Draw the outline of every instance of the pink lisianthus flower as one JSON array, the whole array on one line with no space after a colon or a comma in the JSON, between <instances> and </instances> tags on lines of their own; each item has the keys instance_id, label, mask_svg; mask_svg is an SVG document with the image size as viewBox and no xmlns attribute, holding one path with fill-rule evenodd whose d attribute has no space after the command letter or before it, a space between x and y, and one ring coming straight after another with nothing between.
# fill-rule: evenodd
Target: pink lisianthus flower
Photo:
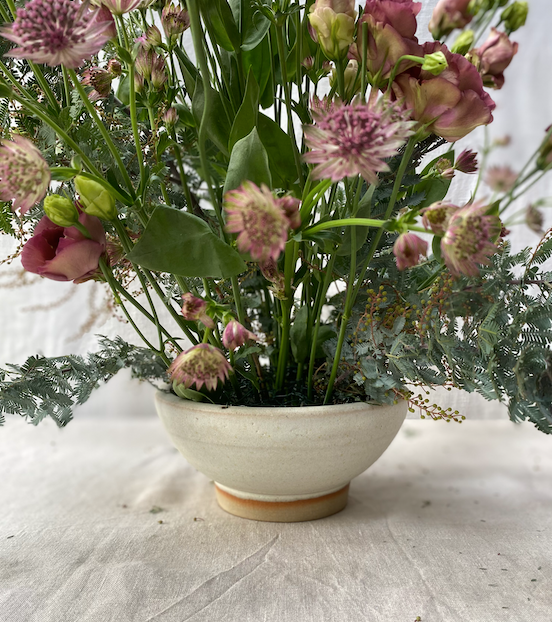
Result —
<instances>
[{"instance_id":1,"label":"pink lisianthus flower","mask_svg":"<svg viewBox=\"0 0 552 622\"><path fill-rule=\"evenodd\" d=\"M288 236L288 231L291 225L289 220L281 206L280 202L264 184L260 188L250 181L246 181L237 189L226 193L224 200L224 208L228 216L226 226L229 233L238 233L237 244L240 251L250 253L253 260L263 263L270 259L276 260L285 246Z\"/></svg>"},{"instance_id":2,"label":"pink lisianthus flower","mask_svg":"<svg viewBox=\"0 0 552 622\"><path fill-rule=\"evenodd\" d=\"M219 380L223 383L227 380L232 369L221 350L207 343L201 343L179 354L169 367L168 372L172 380L188 388L194 385L198 392L204 386L211 391L216 389Z\"/></svg>"},{"instance_id":3,"label":"pink lisianthus flower","mask_svg":"<svg viewBox=\"0 0 552 622\"><path fill-rule=\"evenodd\" d=\"M504 85L505 78L503 73L510 64L514 56L518 50L518 43L510 41L509 37L503 32L499 32L496 28L492 28L488 38L483 45L476 49L471 51L468 55L469 60L477 66L483 79L483 84L488 87L499 89Z\"/></svg>"},{"instance_id":4,"label":"pink lisianthus flower","mask_svg":"<svg viewBox=\"0 0 552 622\"><path fill-rule=\"evenodd\" d=\"M25 270L56 281L72 281L79 283L95 277L99 272L99 259L106 251L106 239L104 230L100 220L96 217L81 213L78 220L88 231L91 237L87 238L75 227L66 228L53 224L46 215L41 219L35 228L33 236L24 246L21 255L22 264Z\"/></svg>"},{"instance_id":5,"label":"pink lisianthus flower","mask_svg":"<svg viewBox=\"0 0 552 622\"><path fill-rule=\"evenodd\" d=\"M400 58L406 55L423 56L421 47L416 37L417 23L416 17L421 8L421 3L410 0L367 0L364 12L358 23L357 41L350 48L349 57L360 63L362 62L361 53L363 42L363 24L367 25L368 31L367 54L367 69L373 77L379 72L382 80L387 79ZM403 60L398 68L400 72L415 64L413 61Z\"/></svg>"},{"instance_id":6,"label":"pink lisianthus flower","mask_svg":"<svg viewBox=\"0 0 552 622\"><path fill-rule=\"evenodd\" d=\"M183 318L189 321L200 321L208 328L213 329L215 326L213 319L206 313L207 303L204 299L199 298L188 292L182 295L183 302L182 311Z\"/></svg>"},{"instance_id":7,"label":"pink lisianthus flower","mask_svg":"<svg viewBox=\"0 0 552 622\"><path fill-rule=\"evenodd\" d=\"M422 125L427 125L426 131L442 137L450 142L454 142L465 136L478 126L488 124L493 121L492 112L496 105L483 88L481 76L475 67L462 55L451 53L446 46L437 42L423 44L423 55L441 51L445 55L448 66L440 75L436 76L418 66L412 68L396 77L392 87L396 98L404 102L404 106L412 110L412 117Z\"/></svg>"},{"instance_id":8,"label":"pink lisianthus flower","mask_svg":"<svg viewBox=\"0 0 552 622\"><path fill-rule=\"evenodd\" d=\"M314 179L328 178L334 182L360 174L370 183L377 184L377 172L389 171L389 167L385 160L395 155L413 132L414 123L409 120L410 112L400 110L397 104L391 104L381 99L374 103L362 103L358 102L348 105L340 105L336 104L325 106L315 100L310 108L315 124L303 127L306 145L310 149L304 156L304 161L316 165L312 172Z\"/></svg>"},{"instance_id":9,"label":"pink lisianthus flower","mask_svg":"<svg viewBox=\"0 0 552 622\"><path fill-rule=\"evenodd\" d=\"M502 224L497 216L485 214L489 207L481 202L471 203L453 213L450 219L444 236L441 241L441 251L446 264L453 275L458 276L462 274L476 277L479 273L479 264L488 264L490 256L496 252L497 248L493 240L497 238L502 230Z\"/></svg>"},{"instance_id":10,"label":"pink lisianthus flower","mask_svg":"<svg viewBox=\"0 0 552 622\"><path fill-rule=\"evenodd\" d=\"M393 252L396 258L398 269L402 271L409 267L413 267L419 264L421 255L427 255L428 243L416 235L410 232L400 234L393 247Z\"/></svg>"},{"instance_id":11,"label":"pink lisianthus flower","mask_svg":"<svg viewBox=\"0 0 552 622\"><path fill-rule=\"evenodd\" d=\"M429 29L434 39L440 39L454 30L458 28L462 28L471 22L473 15L470 11L469 7L471 0L439 0L433 12L429 25Z\"/></svg>"},{"instance_id":12,"label":"pink lisianthus flower","mask_svg":"<svg viewBox=\"0 0 552 622\"><path fill-rule=\"evenodd\" d=\"M75 69L98 52L109 39L113 21L97 21L97 11L89 11L89 3L69 0L32 0L23 7L17 10L16 18L14 22L0 30L0 34L5 38L15 43L18 47L9 51L7 55L53 66L63 65L68 68Z\"/></svg>"},{"instance_id":13,"label":"pink lisianthus flower","mask_svg":"<svg viewBox=\"0 0 552 622\"><path fill-rule=\"evenodd\" d=\"M24 215L28 210L45 196L51 179L50 169L40 152L28 139L18 135L13 135L13 141L2 141L0 148L0 201L13 201L12 210L19 208Z\"/></svg>"},{"instance_id":14,"label":"pink lisianthus flower","mask_svg":"<svg viewBox=\"0 0 552 622\"><path fill-rule=\"evenodd\" d=\"M344 58L354 38L354 29L356 14L354 0L315 0L308 13L309 28L312 38L319 43L325 55L332 60L336 60Z\"/></svg>"},{"instance_id":15,"label":"pink lisianthus flower","mask_svg":"<svg viewBox=\"0 0 552 622\"><path fill-rule=\"evenodd\" d=\"M226 326L223 332L222 339L223 345L229 350L234 350L246 344L248 340L258 341L258 336L248 330L240 323L233 318Z\"/></svg>"}]
</instances>

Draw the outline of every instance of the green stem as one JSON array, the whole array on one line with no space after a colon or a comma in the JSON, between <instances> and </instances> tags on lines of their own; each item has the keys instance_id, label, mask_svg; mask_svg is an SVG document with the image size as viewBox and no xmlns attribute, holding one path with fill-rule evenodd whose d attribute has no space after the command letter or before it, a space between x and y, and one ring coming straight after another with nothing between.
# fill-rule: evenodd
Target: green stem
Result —
<instances>
[{"instance_id":1,"label":"green stem","mask_svg":"<svg viewBox=\"0 0 552 622\"><path fill-rule=\"evenodd\" d=\"M29 65L31 68L37 81L41 87L53 109L57 112L59 112L60 108L59 104L56 99L54 94L44 76L40 67L33 62L28 60Z\"/></svg>"},{"instance_id":2,"label":"green stem","mask_svg":"<svg viewBox=\"0 0 552 622\"><path fill-rule=\"evenodd\" d=\"M20 96L12 92L11 97L23 105L23 107L27 109L40 119L47 125L53 129L60 138L80 156L83 162L89 170L99 177L101 177L101 173L73 139L60 127L53 121L47 113L41 110L40 104L35 104Z\"/></svg>"},{"instance_id":3,"label":"green stem","mask_svg":"<svg viewBox=\"0 0 552 622\"><path fill-rule=\"evenodd\" d=\"M176 160L182 186L186 200L188 212L193 213L193 205L192 198L188 183L188 178L185 172L182 157L180 151L180 147L176 140L176 135L173 129L172 133L172 137L174 142L173 148L173 152Z\"/></svg>"},{"instance_id":4,"label":"green stem","mask_svg":"<svg viewBox=\"0 0 552 622\"><path fill-rule=\"evenodd\" d=\"M145 170L144 159L140 139L138 124L136 102L135 79L135 66L134 62L126 63L128 73L129 85L129 101L130 115L134 141L139 168L141 185L145 183ZM125 23L123 17L119 16L120 33L122 33L124 45L129 52L130 50L129 41Z\"/></svg>"},{"instance_id":5,"label":"green stem","mask_svg":"<svg viewBox=\"0 0 552 622\"><path fill-rule=\"evenodd\" d=\"M105 141L118 166L130 193L134 195L134 187L118 150L113 141L109 132L100 118L96 110L90 101L75 72L73 69L68 69L68 74L79 94L84 105L90 116L94 121L102 137Z\"/></svg>"},{"instance_id":6,"label":"green stem","mask_svg":"<svg viewBox=\"0 0 552 622\"><path fill-rule=\"evenodd\" d=\"M332 280L334 264L337 256L336 249L330 256L330 258L326 266L323 284L319 291L315 305L314 315L315 323L314 330L312 336L311 347L307 379L307 388L308 396L312 401L313 393L313 379L319 330L321 325L321 314L328 289Z\"/></svg>"},{"instance_id":7,"label":"green stem","mask_svg":"<svg viewBox=\"0 0 552 622\"><path fill-rule=\"evenodd\" d=\"M281 69L287 115L287 132L290 138L300 185L304 185L302 166L295 136L292 112L292 106L290 86L288 80L286 64L286 57L282 26L276 25L276 37Z\"/></svg>"},{"instance_id":8,"label":"green stem","mask_svg":"<svg viewBox=\"0 0 552 622\"><path fill-rule=\"evenodd\" d=\"M156 164L159 164L159 157L157 151L158 135L155 120L154 113L152 108L148 103L147 107L149 120L153 141L153 152L154 150ZM171 205L171 202L169 198L165 182L161 179L160 184L161 192L166 205Z\"/></svg>"},{"instance_id":9,"label":"green stem","mask_svg":"<svg viewBox=\"0 0 552 622\"><path fill-rule=\"evenodd\" d=\"M71 90L67 72L66 68L62 65L62 70L64 86L65 95L66 99L66 103L67 107L71 107Z\"/></svg>"},{"instance_id":10,"label":"green stem","mask_svg":"<svg viewBox=\"0 0 552 622\"><path fill-rule=\"evenodd\" d=\"M369 227L380 228L388 221L375 219L361 218L347 218L345 219L340 219L319 223L309 228L305 229L304 233L311 235L323 230L334 228L340 228L344 226L364 226Z\"/></svg>"},{"instance_id":11,"label":"green stem","mask_svg":"<svg viewBox=\"0 0 552 622\"><path fill-rule=\"evenodd\" d=\"M292 284L298 252L298 243L290 239L286 246L284 260L285 299L281 301L282 315L281 327L282 326L276 378L276 390L280 390L283 388L290 344L289 339L291 323L291 310L293 306L293 297Z\"/></svg>"}]
</instances>

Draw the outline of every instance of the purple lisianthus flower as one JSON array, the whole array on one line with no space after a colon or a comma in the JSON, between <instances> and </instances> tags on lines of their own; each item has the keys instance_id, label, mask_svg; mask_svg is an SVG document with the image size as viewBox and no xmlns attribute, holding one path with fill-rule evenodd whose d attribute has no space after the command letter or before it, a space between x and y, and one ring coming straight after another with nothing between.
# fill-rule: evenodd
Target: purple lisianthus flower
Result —
<instances>
[{"instance_id":1,"label":"purple lisianthus flower","mask_svg":"<svg viewBox=\"0 0 552 622\"><path fill-rule=\"evenodd\" d=\"M81 213L78 220L87 230L91 237L87 238L75 227L64 228L53 223L48 217L44 216L35 227L33 237L25 243L21 255L22 264L25 270L56 281L72 281L79 283L94 277L99 273L99 259L106 251L106 239L104 230L100 220L96 217Z\"/></svg>"}]
</instances>

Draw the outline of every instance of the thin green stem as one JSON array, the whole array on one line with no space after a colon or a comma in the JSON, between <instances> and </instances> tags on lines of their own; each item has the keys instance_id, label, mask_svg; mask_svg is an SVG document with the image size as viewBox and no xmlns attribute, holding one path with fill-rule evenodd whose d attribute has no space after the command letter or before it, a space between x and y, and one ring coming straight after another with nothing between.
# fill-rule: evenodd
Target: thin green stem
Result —
<instances>
[{"instance_id":1,"label":"thin green stem","mask_svg":"<svg viewBox=\"0 0 552 622\"><path fill-rule=\"evenodd\" d=\"M283 27L278 25L275 27L276 33L276 37L281 69L287 115L287 129L291 143L300 186L304 185L303 173L300 156L296 141L293 121L292 110L291 92L287 74L285 45L283 35Z\"/></svg>"},{"instance_id":2,"label":"thin green stem","mask_svg":"<svg viewBox=\"0 0 552 622\"><path fill-rule=\"evenodd\" d=\"M381 228L386 222L385 220L381 220L364 218L346 218L344 219L339 219L316 224L304 231L304 234L312 235L320 231L336 228L340 228L344 226L364 226L368 227Z\"/></svg>"},{"instance_id":3,"label":"thin green stem","mask_svg":"<svg viewBox=\"0 0 552 622\"><path fill-rule=\"evenodd\" d=\"M289 340L291 321L291 310L293 306L293 292L292 285L298 253L298 243L290 239L286 246L284 258L285 299L281 301L282 314L281 327L282 327L276 377L276 390L281 390L283 387L290 345Z\"/></svg>"},{"instance_id":4,"label":"thin green stem","mask_svg":"<svg viewBox=\"0 0 552 622\"><path fill-rule=\"evenodd\" d=\"M180 147L176 140L176 135L173 129L172 133L172 137L174 142L173 147L173 151L176 160L181 182L182 187L184 191L187 207L188 212L193 213L193 205L192 198L188 183L188 178L184 169L184 165L180 151Z\"/></svg>"},{"instance_id":5,"label":"thin green stem","mask_svg":"<svg viewBox=\"0 0 552 622\"><path fill-rule=\"evenodd\" d=\"M96 110L90 101L74 70L68 69L68 74L77 90L88 113L95 123L101 135L118 165L120 171L131 194L134 194L134 188L132 182L119 152L113 141L109 132L100 118Z\"/></svg>"},{"instance_id":6,"label":"thin green stem","mask_svg":"<svg viewBox=\"0 0 552 622\"><path fill-rule=\"evenodd\" d=\"M69 107L71 106L71 89L69 80L66 68L62 65L62 71L63 77L64 87L66 102L66 106Z\"/></svg>"}]
</instances>

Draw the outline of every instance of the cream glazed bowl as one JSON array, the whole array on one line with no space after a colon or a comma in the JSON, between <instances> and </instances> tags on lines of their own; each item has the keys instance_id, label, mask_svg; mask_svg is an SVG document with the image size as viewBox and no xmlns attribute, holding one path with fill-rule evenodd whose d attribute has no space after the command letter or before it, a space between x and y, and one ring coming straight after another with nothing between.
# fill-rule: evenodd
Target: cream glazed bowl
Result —
<instances>
[{"instance_id":1,"label":"cream glazed bowl","mask_svg":"<svg viewBox=\"0 0 552 622\"><path fill-rule=\"evenodd\" d=\"M407 403L403 401L394 405L376 406L363 403L306 407L229 407L185 400L165 391L157 391L155 398L157 412L174 445L192 466L214 481L218 504L227 512L249 519L280 522L302 521L322 518L342 510L347 504L349 483L377 460L392 442L406 417Z\"/></svg>"}]
</instances>

